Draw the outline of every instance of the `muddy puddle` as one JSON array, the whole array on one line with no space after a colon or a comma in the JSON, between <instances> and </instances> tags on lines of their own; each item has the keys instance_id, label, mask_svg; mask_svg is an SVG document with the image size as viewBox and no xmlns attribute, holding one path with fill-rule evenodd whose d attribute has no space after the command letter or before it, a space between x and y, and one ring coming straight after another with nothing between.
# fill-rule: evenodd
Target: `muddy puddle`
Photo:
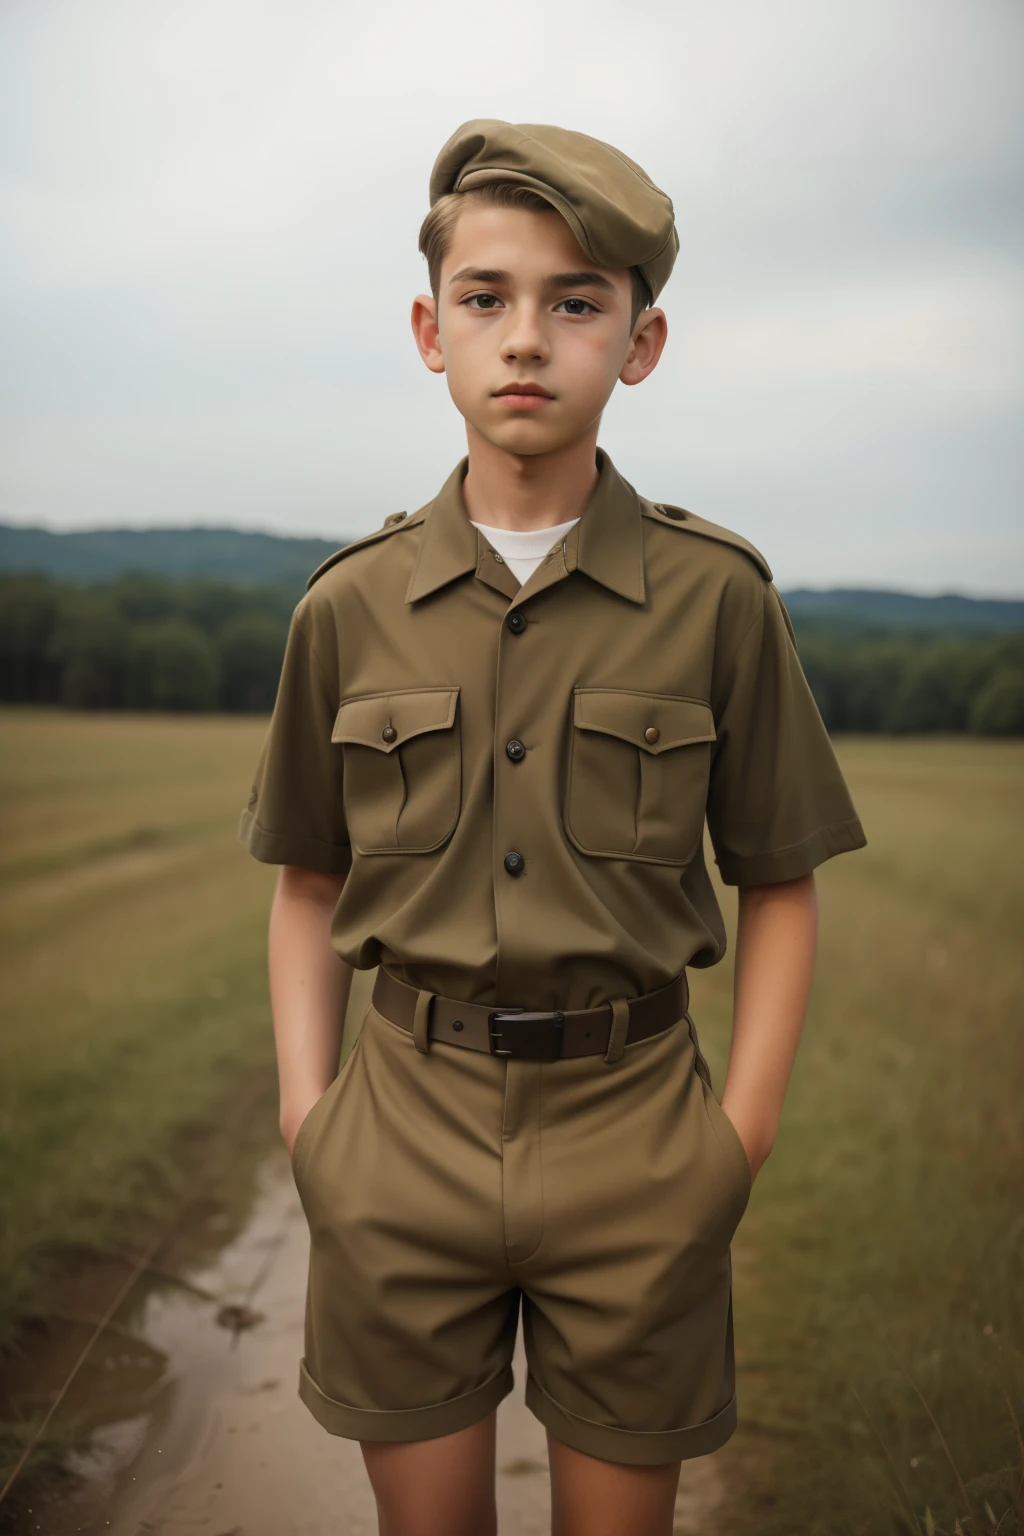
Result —
<instances>
[{"instance_id":1,"label":"muddy puddle","mask_svg":"<svg viewBox=\"0 0 1024 1536\"><path fill-rule=\"evenodd\" d=\"M297 1399L297 1374L302 1345L308 1234L286 1154L279 1146L263 1154L256 1169L254 1193L240 1222L212 1204L160 1248L92 1345L54 1424L78 1423L74 1449L63 1456L64 1472L43 1477L32 1466L0 1511L0 1533L196 1536L373 1536L377 1529L374 1503L357 1444L326 1434ZM45 1411L95 1332L96 1322L132 1274L132 1253L115 1256L74 1291L74 1311L56 1319L41 1346L26 1353L4 1391L26 1421ZM498 1492L501 1536L531 1536L550 1530L545 1432L522 1403L525 1367L520 1340L515 1364L516 1390L499 1409ZM675 1529L682 1536L708 1536L723 1489L715 1457L684 1463Z\"/></svg>"}]
</instances>

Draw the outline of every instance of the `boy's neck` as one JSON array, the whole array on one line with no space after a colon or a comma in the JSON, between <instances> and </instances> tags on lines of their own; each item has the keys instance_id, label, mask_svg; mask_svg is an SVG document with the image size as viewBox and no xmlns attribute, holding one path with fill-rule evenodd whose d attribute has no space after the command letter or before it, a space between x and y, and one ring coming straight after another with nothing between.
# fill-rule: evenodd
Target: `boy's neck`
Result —
<instances>
[{"instance_id":1,"label":"boy's neck","mask_svg":"<svg viewBox=\"0 0 1024 1536\"><path fill-rule=\"evenodd\" d=\"M549 454L525 456L511 454L492 445L472 427L468 425L469 466L461 488L469 519L487 526L513 531L529 531L554 526L581 517L595 489L599 475L596 463L597 428L580 441Z\"/></svg>"}]
</instances>

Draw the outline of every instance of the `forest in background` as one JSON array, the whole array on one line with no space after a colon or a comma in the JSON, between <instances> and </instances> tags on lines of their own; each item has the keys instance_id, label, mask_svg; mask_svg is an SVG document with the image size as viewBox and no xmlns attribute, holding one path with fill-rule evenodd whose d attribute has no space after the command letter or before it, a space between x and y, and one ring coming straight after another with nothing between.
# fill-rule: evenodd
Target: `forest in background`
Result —
<instances>
[{"instance_id":1,"label":"forest in background","mask_svg":"<svg viewBox=\"0 0 1024 1536\"><path fill-rule=\"evenodd\" d=\"M59 581L38 574L0 575L0 701L91 709L266 712L273 706L290 615L299 595L292 583L242 585L199 577L171 579L151 574L125 574L91 585ZM1024 735L1024 630L980 634L970 622L958 632L909 627L862 616L847 602L831 617L819 594L791 594L786 598L796 629L801 660L829 731L897 734L962 732L1000 736ZM808 612L800 597L818 598Z\"/></svg>"}]
</instances>

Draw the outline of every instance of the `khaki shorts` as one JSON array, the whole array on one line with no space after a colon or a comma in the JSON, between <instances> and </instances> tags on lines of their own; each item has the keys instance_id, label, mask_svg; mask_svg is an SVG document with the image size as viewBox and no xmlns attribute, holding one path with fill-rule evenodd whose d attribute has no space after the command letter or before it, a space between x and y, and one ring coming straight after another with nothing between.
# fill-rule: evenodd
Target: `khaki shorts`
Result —
<instances>
[{"instance_id":1,"label":"khaki shorts","mask_svg":"<svg viewBox=\"0 0 1024 1536\"><path fill-rule=\"evenodd\" d=\"M416 1441L453 1433L486 1416L513 1387L511 1357L522 1303L529 1408L558 1439L591 1456L622 1463L655 1464L706 1454L723 1444L736 1428L730 1241L749 1200L752 1174L739 1136L715 1097L690 1016L658 1035L631 1045L613 1066L598 1055L549 1062L510 1061L434 1040L427 1054L371 1005L343 1070L302 1122L293 1151L295 1179L310 1227L311 1251L300 1397L331 1433L367 1441Z\"/></svg>"}]
</instances>

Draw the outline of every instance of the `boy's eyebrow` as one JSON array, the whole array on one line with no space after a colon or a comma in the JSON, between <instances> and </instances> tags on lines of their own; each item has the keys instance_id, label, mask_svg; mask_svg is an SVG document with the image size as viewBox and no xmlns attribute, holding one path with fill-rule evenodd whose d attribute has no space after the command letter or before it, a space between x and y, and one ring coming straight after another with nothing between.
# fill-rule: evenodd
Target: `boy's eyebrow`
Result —
<instances>
[{"instance_id":1,"label":"boy's eyebrow","mask_svg":"<svg viewBox=\"0 0 1024 1536\"><path fill-rule=\"evenodd\" d=\"M469 281L498 285L511 283L512 279L510 272L498 269L481 269L470 267L466 267L454 274L449 280L450 284Z\"/></svg>"},{"instance_id":2,"label":"boy's eyebrow","mask_svg":"<svg viewBox=\"0 0 1024 1536\"><path fill-rule=\"evenodd\" d=\"M558 290L584 287L597 288L614 292L614 284L600 273L592 271L557 273L546 280L546 286ZM510 272L500 269L486 269L467 267L455 273L449 280L450 285L468 281L494 285L510 285L513 280Z\"/></svg>"},{"instance_id":3,"label":"boy's eyebrow","mask_svg":"<svg viewBox=\"0 0 1024 1536\"><path fill-rule=\"evenodd\" d=\"M582 271L557 274L548 280L550 286L554 288L565 288L590 287L615 292L615 286L610 280L599 273L591 271Z\"/></svg>"}]
</instances>

